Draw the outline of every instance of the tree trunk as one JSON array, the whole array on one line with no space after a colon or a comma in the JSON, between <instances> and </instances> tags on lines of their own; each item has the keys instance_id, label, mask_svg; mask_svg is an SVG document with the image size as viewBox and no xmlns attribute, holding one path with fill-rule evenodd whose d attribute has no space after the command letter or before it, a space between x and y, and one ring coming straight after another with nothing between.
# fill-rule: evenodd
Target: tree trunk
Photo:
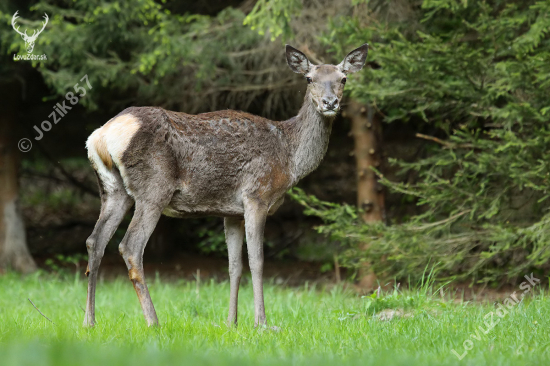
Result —
<instances>
[{"instance_id":1,"label":"tree trunk","mask_svg":"<svg viewBox=\"0 0 550 366\"><path fill-rule=\"evenodd\" d=\"M26 273L36 269L36 265L27 248L25 227L21 213L18 206L18 160L17 139L12 135L17 117L17 108L20 96L20 90L17 84L3 85L0 95L4 107L0 116L0 272L9 268Z\"/></svg>"},{"instance_id":2,"label":"tree trunk","mask_svg":"<svg viewBox=\"0 0 550 366\"><path fill-rule=\"evenodd\" d=\"M356 160L357 182L357 206L363 210L362 219L367 223L385 221L385 198L383 187L378 181L377 174L370 168L374 167L380 169L382 162L381 139L382 139L380 118L375 113L374 108L367 106L361 104L355 100L351 100L345 112L345 116L351 119L352 125L352 134L354 138L354 155ZM367 263L359 272L360 281L359 286L363 289L371 289L375 287L377 279ZM363 249L368 248L369 243L363 243Z\"/></svg>"}]
</instances>

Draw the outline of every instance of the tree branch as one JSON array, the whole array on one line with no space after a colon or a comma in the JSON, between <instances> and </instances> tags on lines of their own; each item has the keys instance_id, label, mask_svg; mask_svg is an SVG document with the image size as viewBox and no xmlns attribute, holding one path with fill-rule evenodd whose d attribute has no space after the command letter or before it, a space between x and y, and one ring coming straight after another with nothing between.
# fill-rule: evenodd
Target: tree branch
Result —
<instances>
[{"instance_id":1,"label":"tree branch","mask_svg":"<svg viewBox=\"0 0 550 366\"><path fill-rule=\"evenodd\" d=\"M39 313L45 318L53 324L55 324L54 322L42 313L30 299L29 297L28 300Z\"/></svg>"},{"instance_id":2,"label":"tree branch","mask_svg":"<svg viewBox=\"0 0 550 366\"><path fill-rule=\"evenodd\" d=\"M476 147L472 144L458 144L442 140L436 137L422 134L420 133L416 133L416 137L436 142L450 149L459 148L474 148Z\"/></svg>"}]
</instances>

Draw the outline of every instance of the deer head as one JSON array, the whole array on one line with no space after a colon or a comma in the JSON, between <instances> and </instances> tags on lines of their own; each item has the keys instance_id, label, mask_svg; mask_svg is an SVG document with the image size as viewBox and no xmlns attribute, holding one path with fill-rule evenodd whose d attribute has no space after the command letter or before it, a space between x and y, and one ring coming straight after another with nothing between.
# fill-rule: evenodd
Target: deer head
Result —
<instances>
[{"instance_id":1,"label":"deer head","mask_svg":"<svg viewBox=\"0 0 550 366\"><path fill-rule=\"evenodd\" d=\"M339 110L347 74L359 71L364 65L367 57L368 49L368 44L364 44L349 53L339 65L313 65L302 52L286 44L286 56L288 65L293 71L304 75L308 83L308 92L318 112L325 117L334 117Z\"/></svg>"},{"instance_id":2,"label":"deer head","mask_svg":"<svg viewBox=\"0 0 550 366\"><path fill-rule=\"evenodd\" d=\"M20 34L22 37L25 43L25 47L27 48L27 53L32 53L34 46L34 44L38 36L45 28L47 24L49 19L46 13L45 13L44 17L45 21L41 30L37 32L36 29L31 36L27 36L27 30L26 29L23 33L19 31L19 25L16 29L16 20L18 17L18 11L16 11L12 18L12 26L16 32Z\"/></svg>"}]
</instances>

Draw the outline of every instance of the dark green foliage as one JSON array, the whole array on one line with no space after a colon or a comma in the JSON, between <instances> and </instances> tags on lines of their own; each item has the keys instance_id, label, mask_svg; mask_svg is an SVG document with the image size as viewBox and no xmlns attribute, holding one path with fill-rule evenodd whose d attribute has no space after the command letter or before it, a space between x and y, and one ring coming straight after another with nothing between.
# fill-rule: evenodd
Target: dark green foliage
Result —
<instances>
[{"instance_id":1,"label":"dark green foliage","mask_svg":"<svg viewBox=\"0 0 550 366\"><path fill-rule=\"evenodd\" d=\"M292 18L298 13L301 8L301 2L297 0L271 1L267 0L258 0L250 13L244 21L244 24L250 26L252 30L258 30L259 34L269 33L272 42L280 36L284 39L292 38L293 32L291 25Z\"/></svg>"},{"instance_id":2,"label":"dark green foliage","mask_svg":"<svg viewBox=\"0 0 550 366\"><path fill-rule=\"evenodd\" d=\"M286 68L282 46L273 44L242 24L246 15L240 10L228 7L214 16L185 13L172 14L166 1L158 2L150 0L114 1L62 1L44 0L32 6L32 17L45 12L51 16L48 26L38 39L36 49L48 56L48 61L35 63L47 83L60 95L64 95L86 73L95 90L81 100L89 109L106 108L117 112L126 106L150 104L192 113L227 108L241 109L276 117L288 117L288 106L295 107L297 97L287 92L295 83L291 72L281 75ZM14 32L7 32L0 36L0 49L4 54L25 53L20 36ZM0 20L9 27L13 13L9 9L4 12L0 10Z\"/></svg>"},{"instance_id":3,"label":"dark green foliage","mask_svg":"<svg viewBox=\"0 0 550 366\"><path fill-rule=\"evenodd\" d=\"M430 260L448 275L486 282L520 276L531 270L548 270L550 257L550 217L547 213L550 151L550 131L548 124L550 105L550 38L550 3L546 1L481 1L425 0L419 8L409 4L410 17L407 22L391 21L391 17L366 18L345 16L333 22L331 33L323 37L327 45L337 44L336 52L366 39L373 44L368 60L376 67L358 74L349 84L352 96L379 109L387 122L399 120L414 123L417 130L428 130L436 136L426 136L426 148L422 157L413 162L390 161L400 166L402 173L417 178L401 182L382 181L393 191L414 197L422 213L401 224L361 226L351 207L327 204L297 192L293 195L307 207L307 213L322 217L327 224L319 230L354 244L369 242L367 253L358 252L356 244L348 253L348 258L369 259L379 272L400 277L419 274ZM381 14L382 2L366 2L373 13Z\"/></svg>"},{"instance_id":4,"label":"dark green foliage","mask_svg":"<svg viewBox=\"0 0 550 366\"><path fill-rule=\"evenodd\" d=\"M198 244L198 248L202 253L207 254L213 254L217 255L226 256L227 252L223 223L216 219L208 219L206 225L202 227L198 230L198 235L201 239Z\"/></svg>"}]
</instances>

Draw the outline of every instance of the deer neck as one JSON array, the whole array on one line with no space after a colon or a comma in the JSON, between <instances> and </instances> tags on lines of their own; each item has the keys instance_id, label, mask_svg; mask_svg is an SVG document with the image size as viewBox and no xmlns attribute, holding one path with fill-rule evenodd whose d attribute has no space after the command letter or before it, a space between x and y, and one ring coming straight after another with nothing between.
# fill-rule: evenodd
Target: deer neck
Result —
<instances>
[{"instance_id":1,"label":"deer neck","mask_svg":"<svg viewBox=\"0 0 550 366\"><path fill-rule=\"evenodd\" d=\"M333 121L334 117L324 117L317 111L308 91L305 97L304 103L297 116L294 117L287 121L288 125L288 134L291 147L291 159L293 170L294 184L319 166L327 150Z\"/></svg>"}]
</instances>

